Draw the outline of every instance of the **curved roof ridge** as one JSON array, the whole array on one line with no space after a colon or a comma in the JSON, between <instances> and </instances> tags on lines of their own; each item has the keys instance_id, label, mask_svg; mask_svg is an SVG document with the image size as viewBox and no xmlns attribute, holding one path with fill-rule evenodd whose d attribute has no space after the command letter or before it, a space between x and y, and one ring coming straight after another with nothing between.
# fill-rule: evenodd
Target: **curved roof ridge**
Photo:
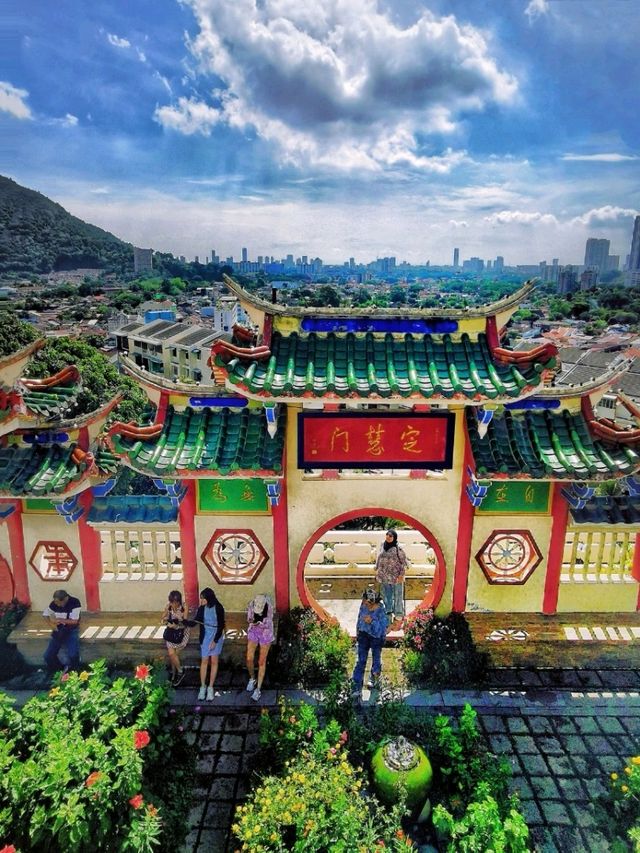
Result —
<instances>
[{"instance_id":1,"label":"curved roof ridge","mask_svg":"<svg viewBox=\"0 0 640 853\"><path fill-rule=\"evenodd\" d=\"M395 317L402 316L423 318L427 317L476 318L493 316L517 305L537 286L537 279L530 279L512 294L494 302L481 306L462 309L445 308L441 309L433 308L426 309L414 308L382 308L375 306L370 308L318 307L287 306L282 304L269 302L250 293L228 275L223 274L224 283L240 300L265 313L273 315L302 317L311 316L340 317L347 312L350 317L369 317L373 315L377 317Z\"/></svg>"},{"instance_id":2,"label":"curved roof ridge","mask_svg":"<svg viewBox=\"0 0 640 853\"><path fill-rule=\"evenodd\" d=\"M555 398L563 398L579 396L584 396L595 392L606 386L610 386L614 381L628 371L634 360L633 358L626 358L616 364L614 362L607 371L599 376L585 382L572 385L559 385L545 386L535 393L534 397Z\"/></svg>"}]
</instances>

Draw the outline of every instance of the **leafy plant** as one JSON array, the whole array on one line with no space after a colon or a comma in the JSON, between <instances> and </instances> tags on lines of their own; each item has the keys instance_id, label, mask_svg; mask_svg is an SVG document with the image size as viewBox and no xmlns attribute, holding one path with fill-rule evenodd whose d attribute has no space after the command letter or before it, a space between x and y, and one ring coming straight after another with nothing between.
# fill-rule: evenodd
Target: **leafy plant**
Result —
<instances>
[{"instance_id":1,"label":"leafy plant","mask_svg":"<svg viewBox=\"0 0 640 853\"><path fill-rule=\"evenodd\" d=\"M314 707L305 703L296 704L281 696L277 715L270 715L266 711L261 715L259 740L261 751L260 760L256 763L268 766L273 770L281 770L289 760L293 758L303 750L314 756L322 756L334 749L336 744L343 745L346 740L346 735L335 720L331 720L326 727L321 727Z\"/></svg>"},{"instance_id":2,"label":"leafy plant","mask_svg":"<svg viewBox=\"0 0 640 853\"><path fill-rule=\"evenodd\" d=\"M0 357L4 357L10 355L31 343L37 339L38 335L34 328L28 323L21 321L12 311L0 311Z\"/></svg>"},{"instance_id":3,"label":"leafy plant","mask_svg":"<svg viewBox=\"0 0 640 853\"><path fill-rule=\"evenodd\" d=\"M28 605L21 602L15 597L9 602L0 602L0 644L4 644L12 631L21 620L28 610Z\"/></svg>"},{"instance_id":4,"label":"leafy plant","mask_svg":"<svg viewBox=\"0 0 640 853\"><path fill-rule=\"evenodd\" d=\"M438 686L465 685L482 682L485 678L489 659L487 654L477 650L467 621L461 613L451 613L443 618L431 615L429 610L418 609L414 619L409 618L404 640L402 665L406 676L412 683Z\"/></svg>"},{"instance_id":5,"label":"leafy plant","mask_svg":"<svg viewBox=\"0 0 640 853\"><path fill-rule=\"evenodd\" d=\"M619 772L611 772L610 777L610 790L607 796L602 798L596 811L602 830L612 842L612 849L619 853L632 850L636 853L640 850L640 754L630 758L624 768Z\"/></svg>"},{"instance_id":6,"label":"leafy plant","mask_svg":"<svg viewBox=\"0 0 640 853\"><path fill-rule=\"evenodd\" d=\"M446 853L486 853L491 850L495 853L527 853L530 849L529 842L529 830L519 810L517 797L510 797L506 809L501 809L486 783L481 783L478 787L475 798L467 807L463 815L457 819L442 805L437 805L434 809L432 820L435 828L446 839Z\"/></svg>"},{"instance_id":7,"label":"leafy plant","mask_svg":"<svg viewBox=\"0 0 640 853\"><path fill-rule=\"evenodd\" d=\"M167 690L152 677L148 666L138 666L135 678L108 678L104 661L99 661L83 672L62 675L49 693L30 700L19 714L11 709L6 700L0 704L3 737L0 741L0 838L8 839L22 850L54 851L134 851L148 853L161 844L180 845L187 830L180 813L188 809L188 799L180 794L192 772L193 758L169 712Z\"/></svg>"},{"instance_id":8,"label":"leafy plant","mask_svg":"<svg viewBox=\"0 0 640 853\"><path fill-rule=\"evenodd\" d=\"M281 618L272 673L274 677L286 682L300 682L304 687L325 682L332 676L346 672L351 640L348 634L337 624L332 624L321 620L311 608L303 608L297 607Z\"/></svg>"}]
</instances>

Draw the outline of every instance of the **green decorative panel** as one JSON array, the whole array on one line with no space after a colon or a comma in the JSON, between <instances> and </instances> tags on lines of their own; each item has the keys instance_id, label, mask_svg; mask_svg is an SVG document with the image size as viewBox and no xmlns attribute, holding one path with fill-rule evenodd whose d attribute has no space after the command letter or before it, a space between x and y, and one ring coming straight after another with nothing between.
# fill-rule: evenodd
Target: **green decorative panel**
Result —
<instances>
[{"instance_id":1,"label":"green decorative panel","mask_svg":"<svg viewBox=\"0 0 640 853\"><path fill-rule=\"evenodd\" d=\"M269 509L265 484L262 480L254 479L205 479L198 481L198 511L202 513L231 514L269 514Z\"/></svg>"},{"instance_id":2,"label":"green decorative panel","mask_svg":"<svg viewBox=\"0 0 640 853\"><path fill-rule=\"evenodd\" d=\"M493 481L486 496L476 511L479 515L494 515L498 514L517 515L545 515L550 513L550 482Z\"/></svg>"},{"instance_id":3,"label":"green decorative panel","mask_svg":"<svg viewBox=\"0 0 640 853\"><path fill-rule=\"evenodd\" d=\"M24 512L39 513L53 513L56 511L53 503L49 500L28 498L28 499L23 500L23 508Z\"/></svg>"}]
</instances>

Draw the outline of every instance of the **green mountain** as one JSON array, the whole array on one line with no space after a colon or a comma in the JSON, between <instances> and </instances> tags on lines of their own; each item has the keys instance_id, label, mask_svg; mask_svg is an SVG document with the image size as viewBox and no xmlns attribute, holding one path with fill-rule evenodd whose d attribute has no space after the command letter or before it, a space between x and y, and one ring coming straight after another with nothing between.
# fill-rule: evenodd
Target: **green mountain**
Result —
<instances>
[{"instance_id":1,"label":"green mountain","mask_svg":"<svg viewBox=\"0 0 640 853\"><path fill-rule=\"evenodd\" d=\"M133 271L133 248L110 233L74 217L61 206L40 193L24 187L4 176L0 176L0 271L14 271L40 273L62 270L97 267L116 272Z\"/></svg>"}]
</instances>

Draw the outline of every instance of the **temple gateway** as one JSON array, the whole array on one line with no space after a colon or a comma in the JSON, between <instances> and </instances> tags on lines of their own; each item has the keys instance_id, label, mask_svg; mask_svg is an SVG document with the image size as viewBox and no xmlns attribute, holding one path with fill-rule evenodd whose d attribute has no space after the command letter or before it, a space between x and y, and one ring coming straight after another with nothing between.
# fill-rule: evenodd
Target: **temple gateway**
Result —
<instances>
[{"instance_id":1,"label":"temple gateway","mask_svg":"<svg viewBox=\"0 0 640 853\"><path fill-rule=\"evenodd\" d=\"M0 362L0 600L16 596L42 610L56 587L64 587L95 614L134 614L161 610L171 589L181 588L192 606L201 587L212 586L229 611L243 611L255 593L270 593L280 613L301 603L348 624L364 586L371 582L382 531L361 521L377 517L395 519L410 563L405 594L410 606L429 603L440 611L538 614L636 612L639 606L640 413L627 399L622 400L639 427L627 427L593 413L598 402L630 364L623 359L607 373L582 386L554 387L559 354L552 343L524 351L504 346L506 324L533 284L496 303L462 310L296 308L259 300L226 278L252 322L211 347L211 379L197 384L176 383L138 366L130 355L122 358L122 368L142 386L154 408L148 423L107 423L117 398L91 414L70 420L65 414L83 382L73 364L44 381L23 378L24 369L38 342ZM131 469L153 486L146 495L124 494L116 486L123 469ZM599 482L621 480L618 494L597 494Z\"/></svg>"}]
</instances>

